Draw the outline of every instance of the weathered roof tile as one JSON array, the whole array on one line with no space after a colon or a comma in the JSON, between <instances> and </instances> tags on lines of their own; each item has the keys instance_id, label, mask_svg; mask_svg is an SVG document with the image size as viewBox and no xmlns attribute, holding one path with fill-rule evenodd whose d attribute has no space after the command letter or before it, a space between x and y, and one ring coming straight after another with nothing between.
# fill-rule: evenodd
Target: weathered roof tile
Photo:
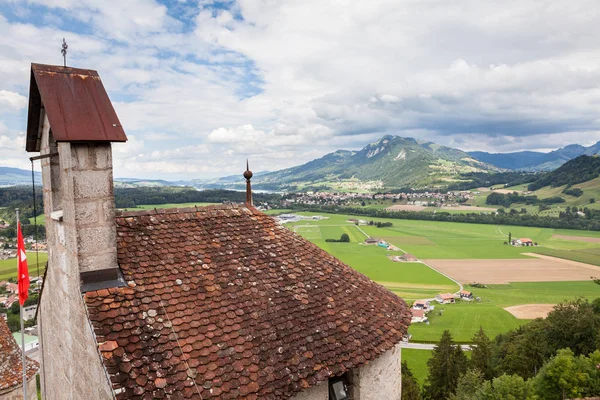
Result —
<instances>
[{"instance_id":1,"label":"weathered roof tile","mask_svg":"<svg viewBox=\"0 0 600 400\"><path fill-rule=\"evenodd\" d=\"M99 347L115 389L125 389L117 398L168 396L175 398L250 398L273 399L288 398L312 385L368 362L400 341L411 318L405 303L395 295L312 244L279 225L271 218L253 209L240 206L210 206L212 207L123 213L117 215L118 260L128 287L86 293L85 300L98 339L106 342Z\"/></svg>"},{"instance_id":2,"label":"weathered roof tile","mask_svg":"<svg viewBox=\"0 0 600 400\"><path fill-rule=\"evenodd\" d=\"M23 381L22 376L23 371L22 364L22 354L5 320L0 317L0 392L8 389L21 387ZM38 372L39 366L37 362L26 356L27 381Z\"/></svg>"}]
</instances>

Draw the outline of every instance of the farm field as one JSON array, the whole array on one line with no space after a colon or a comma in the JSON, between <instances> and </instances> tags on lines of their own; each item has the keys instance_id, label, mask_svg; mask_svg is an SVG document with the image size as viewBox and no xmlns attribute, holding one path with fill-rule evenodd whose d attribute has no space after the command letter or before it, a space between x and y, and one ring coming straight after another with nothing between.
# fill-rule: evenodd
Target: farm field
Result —
<instances>
[{"instance_id":1,"label":"farm field","mask_svg":"<svg viewBox=\"0 0 600 400\"><path fill-rule=\"evenodd\" d=\"M600 248L591 248L576 250L555 249L542 247L544 248L535 248L532 252L543 255L554 257L562 258L568 260L590 264L600 266Z\"/></svg>"},{"instance_id":2,"label":"farm field","mask_svg":"<svg viewBox=\"0 0 600 400\"><path fill-rule=\"evenodd\" d=\"M460 302L442 305L434 302L435 310L429 313L429 326L423 323L411 325L409 331L413 336L412 341L423 342L436 342L445 329L449 329L454 339L458 342L468 343L481 325L484 329L487 335L491 337L517 327L529 321L518 319L503 308L507 307L526 304L557 304L568 300L572 300L580 296L592 299L600 296L600 288L589 279L588 281L558 282L519 282L507 284L490 285L484 289L474 288L466 285L465 289L473 292L474 296L481 298L481 302ZM444 310L440 317L439 310Z\"/></svg>"},{"instance_id":3,"label":"farm field","mask_svg":"<svg viewBox=\"0 0 600 400\"><path fill-rule=\"evenodd\" d=\"M521 282L574 281L588 281L591 275L600 275L600 268L586 264L582 264L558 258L549 257L539 258L504 260L500 259L490 260L481 259L447 260L429 260L425 263L463 283L506 284L517 279Z\"/></svg>"},{"instance_id":4,"label":"farm field","mask_svg":"<svg viewBox=\"0 0 600 400\"><path fill-rule=\"evenodd\" d=\"M572 276L573 266L556 261L542 260L530 257L526 253L547 251L576 252L600 258L600 244L588 241L572 240L559 236L600 237L599 232L577 231L530 227L500 226L443 222L387 219L331 214L319 214L324 218L319 220L304 220L287 226L349 265L390 289L409 302L422 298L433 298L437 293L458 291L458 286L452 280L421 263L400 263L391 261L386 255L400 255L403 250L434 266L441 261L459 266L477 262L484 278L488 265L500 271L507 265L515 264L502 278L503 284L489 284L487 289L465 288L472 291L476 297L481 297L482 302L460 303L435 307L446 311L441 315L431 314L430 325L416 324L409 328L414 341L435 342L445 329L449 329L457 341L468 342L481 325L490 337L517 327L527 321L518 319L503 308L527 304L552 304L582 296L592 299L600 295L600 288L588 278L595 274L595 269L583 269L576 279L583 279L577 283ZM517 247L504 244L510 231L513 238L528 237L542 245L534 247ZM367 236L385 240L402 250L395 252L373 245L362 244ZM348 218L358 218L370 221L392 222L394 226L383 228L367 225L354 226ZM561 279L566 281L544 282L544 266L563 271L554 279ZM325 238L338 239L342 233L347 233L351 243L328 243ZM536 264L537 271L534 276L526 279L522 267ZM468 277L461 280L465 283L471 283L477 280ZM313 213L299 213L306 216L313 216Z\"/></svg>"},{"instance_id":5,"label":"farm field","mask_svg":"<svg viewBox=\"0 0 600 400\"><path fill-rule=\"evenodd\" d=\"M0 280L6 280L10 278L17 278L17 262L16 257L12 259L4 260L0 260ZM27 252L27 257L29 272L30 276L36 276L38 264L36 262L36 256L35 252ZM47 253L43 252L39 252L39 265L40 275L43 275L48 257Z\"/></svg>"}]
</instances>

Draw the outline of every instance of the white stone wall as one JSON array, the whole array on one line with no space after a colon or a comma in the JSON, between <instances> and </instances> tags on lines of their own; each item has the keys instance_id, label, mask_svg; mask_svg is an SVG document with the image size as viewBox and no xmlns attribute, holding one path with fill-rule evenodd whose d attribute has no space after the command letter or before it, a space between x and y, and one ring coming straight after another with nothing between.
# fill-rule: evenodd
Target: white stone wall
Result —
<instances>
[{"instance_id":1,"label":"white stone wall","mask_svg":"<svg viewBox=\"0 0 600 400\"><path fill-rule=\"evenodd\" d=\"M78 202L95 203L90 199L75 195L76 182L81 182L85 171L93 168L104 169L104 181L94 180L93 185L112 185L112 168L107 162L92 164L78 158L82 144L58 143L60 156L42 160L42 174L48 244L48 270L39 307L38 322L40 331L41 377L43 397L49 400L72 399L110 399L114 398L87 316L80 288L80 263L90 261L86 267L99 266L92 259L103 251L83 248L77 231L77 219ZM53 141L46 130L42 137L41 153L45 154L53 150L51 145ZM49 213L62 208L64 217L62 222L52 220ZM116 267L116 254L114 264L112 252L117 248L113 245L105 260L112 260L105 268ZM110 151L110 143L100 150L105 154ZM108 225L89 217L101 227ZM76 153L76 160L72 159L72 153ZM112 188L108 193L112 196ZM97 203L102 204L102 198ZM108 213L102 213L103 218Z\"/></svg>"},{"instance_id":2,"label":"white stone wall","mask_svg":"<svg viewBox=\"0 0 600 400\"><path fill-rule=\"evenodd\" d=\"M23 391L22 386L19 385L9 390L0 391L0 400L23 400ZM36 380L35 375L27 381L27 400L37 400Z\"/></svg>"},{"instance_id":3,"label":"white stone wall","mask_svg":"<svg viewBox=\"0 0 600 400\"><path fill-rule=\"evenodd\" d=\"M354 400L401 400L401 348L399 343L391 349L374 360L363 366L353 375L354 387Z\"/></svg>"},{"instance_id":4,"label":"white stone wall","mask_svg":"<svg viewBox=\"0 0 600 400\"><path fill-rule=\"evenodd\" d=\"M353 396L353 400L401 400L401 348L399 342L397 345L377 358L364 365L357 370L351 371L349 379L352 383L351 391ZM291 400L329 400L329 386L327 381L320 384L310 388L302 392L291 398Z\"/></svg>"}]
</instances>

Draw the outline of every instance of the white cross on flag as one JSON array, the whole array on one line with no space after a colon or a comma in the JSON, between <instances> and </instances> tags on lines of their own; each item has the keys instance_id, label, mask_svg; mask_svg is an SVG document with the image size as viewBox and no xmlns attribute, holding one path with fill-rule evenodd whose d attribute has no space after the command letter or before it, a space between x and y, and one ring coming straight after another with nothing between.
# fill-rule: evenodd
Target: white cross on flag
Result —
<instances>
[{"instance_id":1,"label":"white cross on flag","mask_svg":"<svg viewBox=\"0 0 600 400\"><path fill-rule=\"evenodd\" d=\"M28 292L30 284L29 275L24 242L21 230L21 225L18 221L17 227L18 235L17 233L18 246L17 244L18 272L18 288L19 302L22 307L28 297Z\"/></svg>"}]
</instances>

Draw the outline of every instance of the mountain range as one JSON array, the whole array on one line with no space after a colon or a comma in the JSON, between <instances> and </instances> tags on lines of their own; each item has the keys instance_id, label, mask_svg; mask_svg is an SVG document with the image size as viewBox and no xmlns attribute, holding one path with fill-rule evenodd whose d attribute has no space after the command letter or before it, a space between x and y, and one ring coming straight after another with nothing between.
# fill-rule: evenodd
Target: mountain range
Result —
<instances>
[{"instance_id":1,"label":"mountain range","mask_svg":"<svg viewBox=\"0 0 600 400\"><path fill-rule=\"evenodd\" d=\"M28 185L31 185L31 180L32 178L31 171L16 168L6 167L0 167L0 186ZM34 175L36 183L41 184L41 173L35 171Z\"/></svg>"},{"instance_id":2,"label":"mountain range","mask_svg":"<svg viewBox=\"0 0 600 400\"><path fill-rule=\"evenodd\" d=\"M347 190L367 190L387 188L418 187L433 185L441 186L464 179L464 174L482 172L497 172L506 170L539 171L554 170L564 163L581 155L593 155L600 154L600 142L588 147L574 144L546 153L527 151L507 153L467 152L418 139L387 135L357 151L339 150L299 166L271 172L265 171L254 174L253 181L255 189L274 190L309 190L313 188L325 188ZM128 178L115 178L115 186L120 187L163 186L190 186L200 189L220 188L243 189L244 183L238 174L210 180L199 179L174 181ZM31 185L31 171L0 166L0 186ZM41 174L35 173L36 184L41 182Z\"/></svg>"},{"instance_id":3,"label":"mountain range","mask_svg":"<svg viewBox=\"0 0 600 400\"><path fill-rule=\"evenodd\" d=\"M475 159L465 152L427 141L388 135L358 151L339 150L299 166L265 174L254 180L257 186L276 187L292 190L303 189L308 185L334 188L353 187L359 189L370 189L379 187L396 188L418 185L422 186L454 181L458 175L471 172L498 172L499 168Z\"/></svg>"},{"instance_id":4,"label":"mountain range","mask_svg":"<svg viewBox=\"0 0 600 400\"><path fill-rule=\"evenodd\" d=\"M586 155L590 156L600 154L600 141L593 145L588 147L576 144L572 144L548 153L527 151L506 153L468 152L472 157L486 163L505 169L529 171L547 171L556 169L568 161L582 155Z\"/></svg>"}]
</instances>

